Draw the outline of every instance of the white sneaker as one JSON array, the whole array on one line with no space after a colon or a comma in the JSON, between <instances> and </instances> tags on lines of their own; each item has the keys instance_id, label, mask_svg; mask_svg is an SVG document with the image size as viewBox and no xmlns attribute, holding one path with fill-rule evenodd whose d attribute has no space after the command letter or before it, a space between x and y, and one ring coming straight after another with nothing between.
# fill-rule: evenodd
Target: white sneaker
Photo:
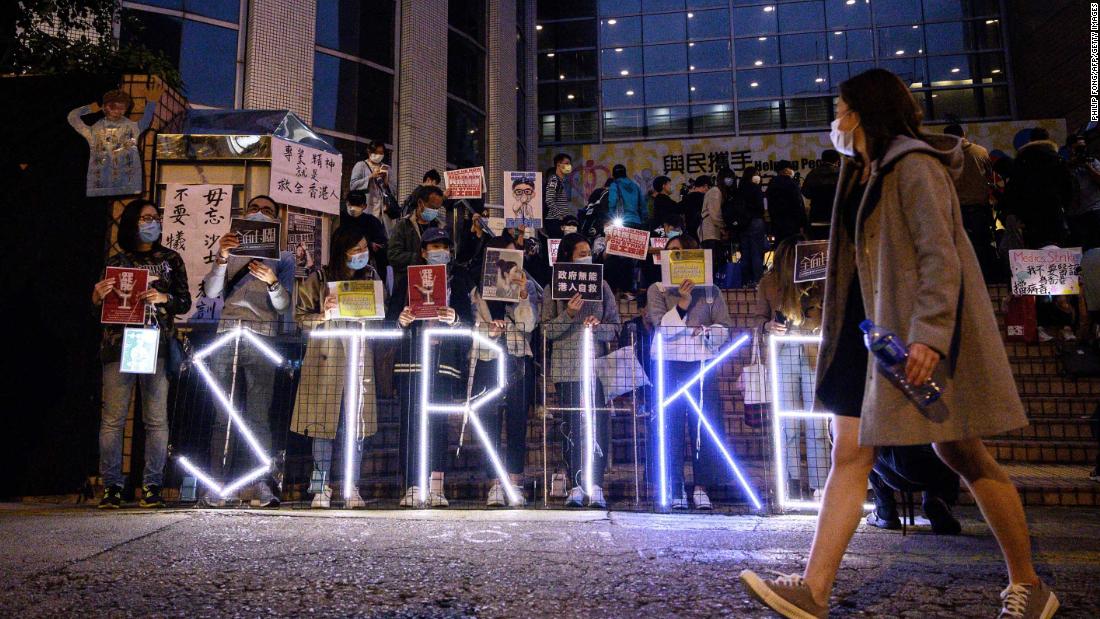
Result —
<instances>
[{"instance_id":1,"label":"white sneaker","mask_svg":"<svg viewBox=\"0 0 1100 619\"><path fill-rule=\"evenodd\" d=\"M712 510L713 507L705 488L698 486L694 488L693 497L693 501L694 505L697 510Z\"/></svg>"},{"instance_id":2,"label":"white sneaker","mask_svg":"<svg viewBox=\"0 0 1100 619\"><path fill-rule=\"evenodd\" d=\"M357 487L352 489L351 496L345 500L344 509L354 509L366 507L366 504Z\"/></svg>"},{"instance_id":3,"label":"white sneaker","mask_svg":"<svg viewBox=\"0 0 1100 619\"><path fill-rule=\"evenodd\" d=\"M516 499L513 501L509 500L509 506L513 508L522 508L526 506L526 499L524 495L523 487L520 485L515 485L516 495Z\"/></svg>"},{"instance_id":4,"label":"white sneaker","mask_svg":"<svg viewBox=\"0 0 1100 619\"><path fill-rule=\"evenodd\" d=\"M570 491L567 499L565 502L565 507L583 507L584 495L583 489L579 486L574 486Z\"/></svg>"},{"instance_id":5,"label":"white sneaker","mask_svg":"<svg viewBox=\"0 0 1100 619\"><path fill-rule=\"evenodd\" d=\"M1077 338L1071 327L1065 326L1062 330L1062 337L1063 341L1076 341Z\"/></svg>"},{"instance_id":6,"label":"white sneaker","mask_svg":"<svg viewBox=\"0 0 1100 619\"><path fill-rule=\"evenodd\" d=\"M604 496L603 490L601 486L593 486L592 494L589 496L588 507L601 509L606 508L606 502Z\"/></svg>"},{"instance_id":7,"label":"white sneaker","mask_svg":"<svg viewBox=\"0 0 1100 619\"><path fill-rule=\"evenodd\" d=\"M405 494L399 503L399 506L403 508L417 508L421 506L420 494L419 487L413 486L408 488Z\"/></svg>"},{"instance_id":8,"label":"white sneaker","mask_svg":"<svg viewBox=\"0 0 1100 619\"><path fill-rule=\"evenodd\" d=\"M429 487L429 506L432 508L444 508L450 506L444 494L444 483L443 474L433 472Z\"/></svg>"},{"instance_id":9,"label":"white sneaker","mask_svg":"<svg viewBox=\"0 0 1100 619\"><path fill-rule=\"evenodd\" d=\"M502 486L498 481L493 484L488 494L487 502L486 503L487 507L504 507L506 504L505 494Z\"/></svg>"},{"instance_id":10,"label":"white sneaker","mask_svg":"<svg viewBox=\"0 0 1100 619\"><path fill-rule=\"evenodd\" d=\"M823 499L824 495L824 493L823 489L814 489L813 491L812 498L815 500L819 500Z\"/></svg>"},{"instance_id":11,"label":"white sneaker","mask_svg":"<svg viewBox=\"0 0 1100 619\"><path fill-rule=\"evenodd\" d=\"M1040 342L1051 342L1054 338L1049 334L1048 334L1044 327L1037 327L1037 332L1038 338Z\"/></svg>"},{"instance_id":12,"label":"white sneaker","mask_svg":"<svg viewBox=\"0 0 1100 619\"><path fill-rule=\"evenodd\" d=\"M325 485L323 488L322 492L316 493L313 498L310 507L314 509L325 509L330 508L331 502L332 490L331 486Z\"/></svg>"},{"instance_id":13,"label":"white sneaker","mask_svg":"<svg viewBox=\"0 0 1100 619\"><path fill-rule=\"evenodd\" d=\"M432 508L445 508L449 506L449 502L442 491L431 493L429 499L429 506Z\"/></svg>"},{"instance_id":14,"label":"white sneaker","mask_svg":"<svg viewBox=\"0 0 1100 619\"><path fill-rule=\"evenodd\" d=\"M566 487L566 476L562 473L554 473L551 478L550 491L549 496L552 498L565 498L567 494Z\"/></svg>"},{"instance_id":15,"label":"white sneaker","mask_svg":"<svg viewBox=\"0 0 1100 619\"><path fill-rule=\"evenodd\" d=\"M686 510L690 507L686 493L686 492L681 485L681 492L671 500L671 509L676 510Z\"/></svg>"}]
</instances>

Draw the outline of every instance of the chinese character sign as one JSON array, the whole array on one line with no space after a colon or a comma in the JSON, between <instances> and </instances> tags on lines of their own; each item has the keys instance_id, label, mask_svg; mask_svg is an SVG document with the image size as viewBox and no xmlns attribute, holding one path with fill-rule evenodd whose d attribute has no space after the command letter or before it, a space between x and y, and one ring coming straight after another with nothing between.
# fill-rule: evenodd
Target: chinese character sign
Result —
<instances>
[{"instance_id":1,"label":"chinese character sign","mask_svg":"<svg viewBox=\"0 0 1100 619\"><path fill-rule=\"evenodd\" d=\"M235 218L231 224L231 231L239 237L240 245L236 248L230 250L230 254L236 256L272 259L278 259L280 254L279 244L280 226L279 222L257 221Z\"/></svg>"},{"instance_id":2,"label":"chinese character sign","mask_svg":"<svg viewBox=\"0 0 1100 619\"><path fill-rule=\"evenodd\" d=\"M639 230L621 226L613 226L608 228L606 254L642 260L646 259L649 245L649 231Z\"/></svg>"},{"instance_id":3,"label":"chinese character sign","mask_svg":"<svg viewBox=\"0 0 1100 619\"><path fill-rule=\"evenodd\" d=\"M548 245L548 253L549 263L552 267L556 262L557 256L562 239L549 238L547 241Z\"/></svg>"},{"instance_id":4,"label":"chinese character sign","mask_svg":"<svg viewBox=\"0 0 1100 619\"><path fill-rule=\"evenodd\" d=\"M335 215L339 215L342 171L342 156L272 136L271 141L271 168L269 194L278 202Z\"/></svg>"},{"instance_id":5,"label":"chinese character sign","mask_svg":"<svg viewBox=\"0 0 1100 619\"><path fill-rule=\"evenodd\" d=\"M101 322L108 324L144 324L146 302L137 301L138 296L147 290L149 273L145 269L136 268L106 267L105 278L114 280L114 288L103 300L101 308Z\"/></svg>"},{"instance_id":6,"label":"chinese character sign","mask_svg":"<svg viewBox=\"0 0 1100 619\"><path fill-rule=\"evenodd\" d=\"M202 280L209 271L218 251L218 243L223 235L230 230L234 188L230 185L202 185L168 184L164 193L163 242L165 246L178 252L186 265L189 287L193 296L192 309L179 319L184 321L203 320L215 320L220 310L221 299L206 298L202 291Z\"/></svg>"},{"instance_id":7,"label":"chinese character sign","mask_svg":"<svg viewBox=\"0 0 1100 619\"><path fill-rule=\"evenodd\" d=\"M663 250L666 246L669 240L667 237L650 237L650 247L654 249ZM661 251L652 254L652 260L655 265L659 265L662 264L661 259Z\"/></svg>"},{"instance_id":8,"label":"chinese character sign","mask_svg":"<svg viewBox=\"0 0 1100 619\"><path fill-rule=\"evenodd\" d=\"M794 282L798 283L826 279L828 252L828 241L813 241L797 243L795 251L795 265Z\"/></svg>"},{"instance_id":9,"label":"chinese character sign","mask_svg":"<svg viewBox=\"0 0 1100 619\"><path fill-rule=\"evenodd\" d=\"M603 265L599 264L567 263L556 263L553 268L551 284L553 300L570 300L575 294L580 294L584 300L593 301L602 301Z\"/></svg>"},{"instance_id":10,"label":"chinese character sign","mask_svg":"<svg viewBox=\"0 0 1100 619\"><path fill-rule=\"evenodd\" d=\"M337 299L337 307L328 310L325 316L326 320L343 318L350 319L359 319L380 320L385 317L383 283L379 280L352 280L348 281L326 282L329 296L335 295Z\"/></svg>"},{"instance_id":11,"label":"chinese character sign","mask_svg":"<svg viewBox=\"0 0 1100 619\"><path fill-rule=\"evenodd\" d=\"M1010 266L1012 273L1012 294L1017 296L1032 295L1075 295L1080 293L1079 276L1082 253L1081 248L1052 248L1036 250L1010 250L1009 255Z\"/></svg>"},{"instance_id":12,"label":"chinese character sign","mask_svg":"<svg viewBox=\"0 0 1100 619\"><path fill-rule=\"evenodd\" d=\"M450 199L464 199L468 198L481 199L485 191L484 168L480 167L444 171L445 188L450 190Z\"/></svg>"},{"instance_id":13,"label":"chinese character sign","mask_svg":"<svg viewBox=\"0 0 1100 619\"><path fill-rule=\"evenodd\" d=\"M447 276L446 265L413 265L408 268L408 306L416 320L437 318L439 309L447 307Z\"/></svg>"},{"instance_id":14,"label":"chinese character sign","mask_svg":"<svg viewBox=\"0 0 1100 619\"><path fill-rule=\"evenodd\" d=\"M538 172L504 172L504 186L503 190L505 213L505 227L512 228L523 226L536 229L542 227L543 208L542 201L542 174Z\"/></svg>"}]
</instances>

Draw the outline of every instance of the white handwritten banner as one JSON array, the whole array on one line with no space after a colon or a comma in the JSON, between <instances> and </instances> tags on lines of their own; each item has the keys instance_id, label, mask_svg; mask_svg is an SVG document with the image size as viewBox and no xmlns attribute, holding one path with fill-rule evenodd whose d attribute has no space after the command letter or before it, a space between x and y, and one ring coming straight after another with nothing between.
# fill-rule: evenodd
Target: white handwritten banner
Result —
<instances>
[{"instance_id":1,"label":"white handwritten banner","mask_svg":"<svg viewBox=\"0 0 1100 619\"><path fill-rule=\"evenodd\" d=\"M278 202L335 215L339 215L342 171L342 156L272 136L271 150L272 154L269 194Z\"/></svg>"},{"instance_id":2,"label":"white handwritten banner","mask_svg":"<svg viewBox=\"0 0 1100 619\"><path fill-rule=\"evenodd\" d=\"M1010 268L1012 273L1012 294L1017 296L1032 295L1075 295L1080 293L1079 276L1082 254L1081 248L1051 248L1036 250L1010 250L1009 255Z\"/></svg>"},{"instance_id":3,"label":"white handwritten banner","mask_svg":"<svg viewBox=\"0 0 1100 619\"><path fill-rule=\"evenodd\" d=\"M193 297L191 310L179 318L184 321L204 321L215 320L220 312L221 298L210 299L204 296L202 289L202 280L209 271L217 253L219 239L230 229L233 198L233 185L207 185L167 184L164 196L163 232L162 241L165 246L176 251L181 255L187 270L189 288Z\"/></svg>"},{"instance_id":4,"label":"white handwritten banner","mask_svg":"<svg viewBox=\"0 0 1100 619\"><path fill-rule=\"evenodd\" d=\"M637 230L621 226L611 226L607 233L607 254L643 260L647 257L650 232L643 230Z\"/></svg>"},{"instance_id":5,"label":"white handwritten banner","mask_svg":"<svg viewBox=\"0 0 1100 619\"><path fill-rule=\"evenodd\" d=\"M444 179L446 188L450 190L450 199L463 199L468 198L481 199L485 191L484 170L483 166L444 171Z\"/></svg>"}]
</instances>

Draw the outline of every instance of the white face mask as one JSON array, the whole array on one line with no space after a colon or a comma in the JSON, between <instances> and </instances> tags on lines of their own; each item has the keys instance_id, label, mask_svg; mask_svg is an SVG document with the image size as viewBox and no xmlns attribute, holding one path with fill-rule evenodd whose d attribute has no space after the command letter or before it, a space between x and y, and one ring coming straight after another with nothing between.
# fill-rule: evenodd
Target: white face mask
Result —
<instances>
[{"instance_id":1,"label":"white face mask","mask_svg":"<svg viewBox=\"0 0 1100 619\"><path fill-rule=\"evenodd\" d=\"M761 180L761 176L757 175L755 175L751 177L751 182L755 184L760 184Z\"/></svg>"},{"instance_id":2,"label":"white face mask","mask_svg":"<svg viewBox=\"0 0 1100 619\"><path fill-rule=\"evenodd\" d=\"M835 150L844 155L850 157L855 156L854 141L854 130L848 131L842 131L839 127L841 119L838 118L831 122L830 138Z\"/></svg>"},{"instance_id":3,"label":"white face mask","mask_svg":"<svg viewBox=\"0 0 1100 619\"><path fill-rule=\"evenodd\" d=\"M370 155L369 159L371 163L378 164L382 162L384 155L375 153Z\"/></svg>"},{"instance_id":4,"label":"white face mask","mask_svg":"<svg viewBox=\"0 0 1100 619\"><path fill-rule=\"evenodd\" d=\"M592 255L574 259L574 263L583 264L592 264Z\"/></svg>"},{"instance_id":5,"label":"white face mask","mask_svg":"<svg viewBox=\"0 0 1100 619\"><path fill-rule=\"evenodd\" d=\"M562 226L562 230L563 234L569 234L577 232L577 227L575 226Z\"/></svg>"},{"instance_id":6,"label":"white face mask","mask_svg":"<svg viewBox=\"0 0 1100 619\"><path fill-rule=\"evenodd\" d=\"M351 217L358 217L365 211L363 206L350 206L346 207L348 212Z\"/></svg>"}]
</instances>

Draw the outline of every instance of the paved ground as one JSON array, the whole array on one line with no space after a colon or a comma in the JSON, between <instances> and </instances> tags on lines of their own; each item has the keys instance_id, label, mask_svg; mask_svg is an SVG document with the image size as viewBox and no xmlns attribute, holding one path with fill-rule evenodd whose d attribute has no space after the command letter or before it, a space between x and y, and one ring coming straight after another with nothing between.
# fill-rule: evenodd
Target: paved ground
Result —
<instances>
[{"instance_id":1,"label":"paved ground","mask_svg":"<svg viewBox=\"0 0 1100 619\"><path fill-rule=\"evenodd\" d=\"M128 510L107 515L93 509L0 505L0 615L25 617L94 616L224 616L229 615L435 617L565 617L712 616L767 617L735 584L736 572L745 567L791 571L799 567L813 531L813 520L805 516L768 517L545 511L354 512L170 510L156 513ZM995 544L984 524L964 511L964 536L952 539L919 532L908 536L861 527L843 567L833 604L833 616L995 617L998 591L1005 579ZM1040 573L1057 588L1067 617L1100 617L1100 510L1054 508L1030 511Z\"/></svg>"}]
</instances>

